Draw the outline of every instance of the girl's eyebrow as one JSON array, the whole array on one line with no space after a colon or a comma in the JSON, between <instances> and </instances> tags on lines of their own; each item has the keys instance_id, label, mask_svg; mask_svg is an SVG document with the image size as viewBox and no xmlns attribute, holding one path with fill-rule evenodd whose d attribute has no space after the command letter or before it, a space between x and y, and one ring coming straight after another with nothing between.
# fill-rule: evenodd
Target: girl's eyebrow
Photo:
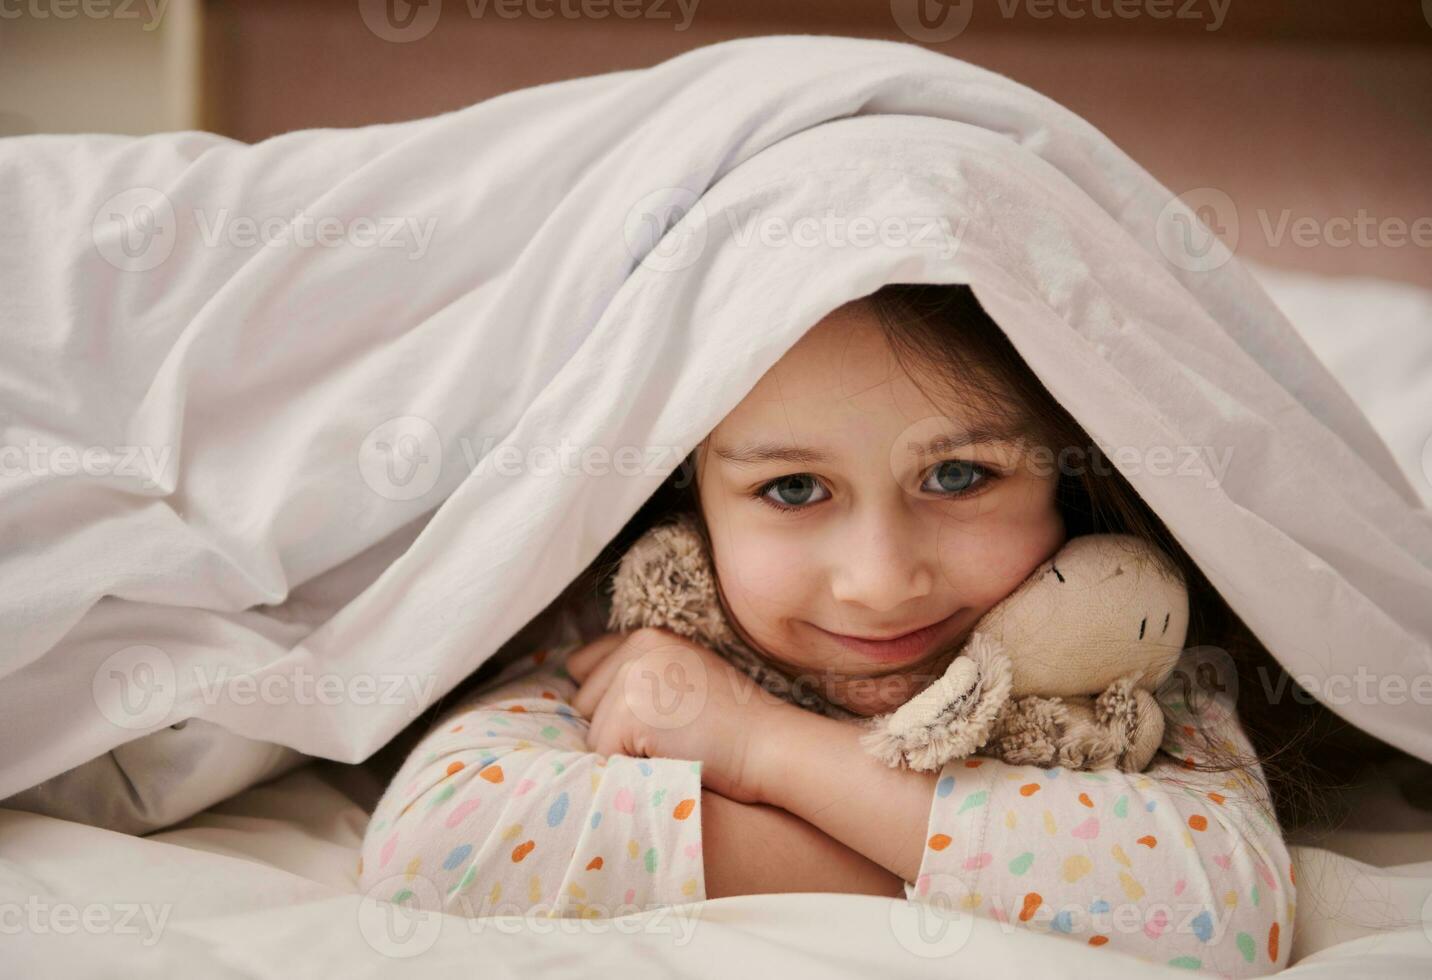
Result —
<instances>
[{"instance_id":1,"label":"girl's eyebrow","mask_svg":"<svg viewBox=\"0 0 1432 980\"><path fill-rule=\"evenodd\" d=\"M734 447L713 446L713 452L722 458L738 465L752 465L770 462L783 462L799 464L820 463L829 462L833 456L826 452L808 447L788 446L766 442L744 444Z\"/></svg>"},{"instance_id":2,"label":"girl's eyebrow","mask_svg":"<svg viewBox=\"0 0 1432 980\"><path fill-rule=\"evenodd\" d=\"M940 455L971 445L1017 442L1031 434L1027 423L1000 425L977 424L965 430L938 435L928 440L906 443L909 454L920 456ZM753 442L734 446L713 445L712 450L717 456L737 465L754 465L771 462L782 462L802 465L816 463L827 463L833 460L835 454L816 448L767 442Z\"/></svg>"},{"instance_id":3,"label":"girl's eyebrow","mask_svg":"<svg viewBox=\"0 0 1432 980\"><path fill-rule=\"evenodd\" d=\"M963 431L938 435L931 439L921 442L907 442L906 447L910 455L927 456L940 455L972 445L1011 443L1017 443L1028 439L1033 433L1033 426L1027 421L1016 421L1001 425L987 424L977 424Z\"/></svg>"}]
</instances>

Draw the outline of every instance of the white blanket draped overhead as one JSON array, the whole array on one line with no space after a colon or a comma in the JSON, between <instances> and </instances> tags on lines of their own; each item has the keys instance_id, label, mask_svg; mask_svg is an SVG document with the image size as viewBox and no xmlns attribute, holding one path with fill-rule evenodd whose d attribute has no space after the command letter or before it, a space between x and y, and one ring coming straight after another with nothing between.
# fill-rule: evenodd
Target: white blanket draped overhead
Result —
<instances>
[{"instance_id":1,"label":"white blanket draped overhead","mask_svg":"<svg viewBox=\"0 0 1432 980\"><path fill-rule=\"evenodd\" d=\"M1196 447L1230 462L1220 482L1131 468L1130 477L1240 614L1288 668L1314 686L1362 671L1412 682L1432 670L1432 529L1411 488L1365 419L1238 262L1179 252L1186 237L1155 232L1172 195L1096 130L1049 99L988 71L908 45L831 37L769 37L702 48L654 67L528 89L431 119L361 129L298 131L251 146L192 131L141 138L32 136L0 141L0 463L0 798L186 717L332 759L361 761L480 663L567 584L691 448L815 320L888 281L968 282L1053 393L1108 447ZM1351 722L1432 761L1432 712L1411 696L1358 696L1327 700Z\"/></svg>"}]
</instances>

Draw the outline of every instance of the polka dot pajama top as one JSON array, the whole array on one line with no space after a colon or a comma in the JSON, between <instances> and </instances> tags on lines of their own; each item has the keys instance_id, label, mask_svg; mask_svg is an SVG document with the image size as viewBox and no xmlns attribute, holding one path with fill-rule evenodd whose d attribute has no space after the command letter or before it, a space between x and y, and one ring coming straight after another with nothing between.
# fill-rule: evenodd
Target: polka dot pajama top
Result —
<instances>
[{"instance_id":1,"label":"polka dot pajama top","mask_svg":"<svg viewBox=\"0 0 1432 980\"><path fill-rule=\"evenodd\" d=\"M951 762L942 769L932 801L922 862L906 896L995 920L1008 930L1032 930L1169 964L1231 977L1269 974L1286 966L1293 919L1295 885L1288 851L1270 809L1261 771L1205 772L1197 768L1213 749L1252 752L1233 713L1202 709L1196 726L1183 704L1164 704L1169 721L1162 752L1144 774L1043 769L978 758ZM490 685L451 708L410 754L380 801L367 830L359 866L361 891L378 898L470 917L521 914L604 917L704 899L699 762L597 755L586 750L587 722L569 706L577 687L564 670L565 658L581 644L572 641L511 663Z\"/></svg>"},{"instance_id":2,"label":"polka dot pajama top","mask_svg":"<svg viewBox=\"0 0 1432 980\"><path fill-rule=\"evenodd\" d=\"M490 685L452 708L413 750L380 800L366 833L360 864L360 890L374 897L471 917L541 913L563 916L608 917L704 899L699 762L595 755L586 749L587 722L569 706L577 688L564 668L566 657L581 645L573 642L510 664Z\"/></svg>"},{"instance_id":3,"label":"polka dot pajama top","mask_svg":"<svg viewBox=\"0 0 1432 980\"><path fill-rule=\"evenodd\" d=\"M1295 881L1290 856L1272 812L1261 771L1201 772L1215 751L1254 757L1235 715L1212 704L1194 714L1181 702L1162 701L1168 723L1162 750L1144 773L1091 772L1006 765L996 760L975 758L947 763L940 773L928 823L926 844L916 881L906 885L907 896L994 919L1007 928L1024 928L1125 952L1171 966L1235 977L1266 975L1287 966L1294 915Z\"/></svg>"}]
</instances>

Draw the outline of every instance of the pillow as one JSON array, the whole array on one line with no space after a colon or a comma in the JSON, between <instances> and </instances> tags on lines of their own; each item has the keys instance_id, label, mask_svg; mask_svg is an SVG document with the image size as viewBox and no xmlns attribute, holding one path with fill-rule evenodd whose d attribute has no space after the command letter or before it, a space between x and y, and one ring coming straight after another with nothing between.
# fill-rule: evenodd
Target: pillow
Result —
<instances>
[{"instance_id":1,"label":"pillow","mask_svg":"<svg viewBox=\"0 0 1432 980\"><path fill-rule=\"evenodd\" d=\"M1243 262L1367 416L1419 494L1425 508L1432 509L1432 290L1401 282L1368 277L1333 277Z\"/></svg>"}]
</instances>

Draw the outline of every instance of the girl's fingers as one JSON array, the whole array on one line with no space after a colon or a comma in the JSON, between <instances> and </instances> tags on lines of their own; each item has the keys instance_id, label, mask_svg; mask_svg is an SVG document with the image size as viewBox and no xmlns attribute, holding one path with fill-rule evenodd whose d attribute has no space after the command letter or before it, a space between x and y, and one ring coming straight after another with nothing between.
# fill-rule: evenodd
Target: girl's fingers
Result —
<instances>
[{"instance_id":1,"label":"girl's fingers","mask_svg":"<svg viewBox=\"0 0 1432 980\"><path fill-rule=\"evenodd\" d=\"M626 635L619 633L607 633L587 644L571 654L566 661L566 670L577 684L582 684L595 667L599 663L610 653L621 645Z\"/></svg>"},{"instance_id":2,"label":"girl's fingers","mask_svg":"<svg viewBox=\"0 0 1432 980\"><path fill-rule=\"evenodd\" d=\"M612 705L604 698L597 701L594 707L588 734L588 749L606 757L625 752L619 733L619 727L614 723ZM624 683L625 671L631 661L621 657L609 658L608 662L621 661L620 665L607 676L600 678L604 691L612 686Z\"/></svg>"},{"instance_id":3,"label":"girl's fingers","mask_svg":"<svg viewBox=\"0 0 1432 980\"><path fill-rule=\"evenodd\" d=\"M610 750L607 744L607 720L605 712L597 712L601 717L592 717L590 726L587 736L587 746L588 750L603 756L610 756Z\"/></svg>"},{"instance_id":4,"label":"girl's fingers","mask_svg":"<svg viewBox=\"0 0 1432 980\"><path fill-rule=\"evenodd\" d=\"M605 695L619 669L628 658L618 649L606 655L588 672L585 680L581 682L577 691L572 700L572 707L580 714L588 719L592 718L597 706Z\"/></svg>"}]
</instances>

